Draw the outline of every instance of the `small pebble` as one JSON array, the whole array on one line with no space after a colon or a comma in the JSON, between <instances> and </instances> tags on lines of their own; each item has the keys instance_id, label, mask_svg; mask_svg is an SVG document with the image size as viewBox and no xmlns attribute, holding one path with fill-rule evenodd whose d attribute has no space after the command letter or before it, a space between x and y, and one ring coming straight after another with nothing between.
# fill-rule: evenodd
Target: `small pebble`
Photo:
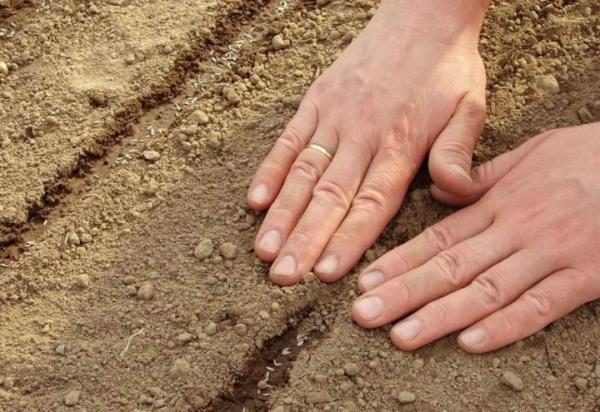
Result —
<instances>
[{"instance_id":1,"label":"small pebble","mask_svg":"<svg viewBox=\"0 0 600 412\"><path fill-rule=\"evenodd\" d=\"M243 336L247 334L247 327L246 325L242 323L237 323L234 328L237 335L239 336Z\"/></svg>"},{"instance_id":2,"label":"small pebble","mask_svg":"<svg viewBox=\"0 0 600 412\"><path fill-rule=\"evenodd\" d=\"M63 344L61 344L56 347L55 352L56 353L59 355L65 355L66 351L66 346Z\"/></svg>"},{"instance_id":3,"label":"small pebble","mask_svg":"<svg viewBox=\"0 0 600 412\"><path fill-rule=\"evenodd\" d=\"M186 343L190 342L193 338L193 336L191 333L185 332L180 334L177 337L178 342L182 343Z\"/></svg>"},{"instance_id":4,"label":"small pebble","mask_svg":"<svg viewBox=\"0 0 600 412\"><path fill-rule=\"evenodd\" d=\"M522 380L519 375L511 371L505 371L502 375L500 381L505 385L516 391L521 391L525 388Z\"/></svg>"},{"instance_id":5,"label":"small pebble","mask_svg":"<svg viewBox=\"0 0 600 412\"><path fill-rule=\"evenodd\" d=\"M188 361L180 358L175 360L170 371L170 374L174 377L182 377L186 375L191 371L191 367Z\"/></svg>"},{"instance_id":6,"label":"small pebble","mask_svg":"<svg viewBox=\"0 0 600 412\"><path fill-rule=\"evenodd\" d=\"M133 285L128 285L127 287L126 285L125 292L126 294L131 297L137 296L137 288Z\"/></svg>"},{"instance_id":7,"label":"small pebble","mask_svg":"<svg viewBox=\"0 0 600 412\"><path fill-rule=\"evenodd\" d=\"M228 87L224 87L222 93L225 98L230 105L235 105L241 102L241 98L232 88Z\"/></svg>"},{"instance_id":8,"label":"small pebble","mask_svg":"<svg viewBox=\"0 0 600 412\"><path fill-rule=\"evenodd\" d=\"M272 47L276 50L280 50L284 49L290 45L289 41L285 40L283 36L281 34L275 35L272 40Z\"/></svg>"},{"instance_id":9,"label":"small pebble","mask_svg":"<svg viewBox=\"0 0 600 412\"><path fill-rule=\"evenodd\" d=\"M8 66L5 62L1 61L0 62L0 74L5 75L9 74L9 70Z\"/></svg>"},{"instance_id":10,"label":"small pebble","mask_svg":"<svg viewBox=\"0 0 600 412\"><path fill-rule=\"evenodd\" d=\"M151 150L147 150L149 151L144 151L142 155L145 160L153 162L159 160L160 158L161 157L159 152Z\"/></svg>"},{"instance_id":11,"label":"small pebble","mask_svg":"<svg viewBox=\"0 0 600 412\"><path fill-rule=\"evenodd\" d=\"M75 406L79 403L81 395L81 391L72 391L68 393L67 393L64 399L64 401L65 405L70 407Z\"/></svg>"},{"instance_id":12,"label":"small pebble","mask_svg":"<svg viewBox=\"0 0 600 412\"><path fill-rule=\"evenodd\" d=\"M544 92L551 94L556 94L560 92L560 87L558 82L554 75L545 75L538 78L536 83L539 89Z\"/></svg>"},{"instance_id":13,"label":"small pebble","mask_svg":"<svg viewBox=\"0 0 600 412\"><path fill-rule=\"evenodd\" d=\"M141 285L137 291L137 297L140 299L147 301L151 300L154 297L155 293L155 289L153 284L149 282L146 282Z\"/></svg>"},{"instance_id":14,"label":"small pebble","mask_svg":"<svg viewBox=\"0 0 600 412\"><path fill-rule=\"evenodd\" d=\"M194 250L194 254L196 258L202 261L212 255L214 249L214 245L211 239L206 238L201 240Z\"/></svg>"},{"instance_id":15,"label":"small pebble","mask_svg":"<svg viewBox=\"0 0 600 412\"><path fill-rule=\"evenodd\" d=\"M85 289L89 288L90 284L90 278L88 274L82 274L78 276L77 277L75 281L75 286L80 289Z\"/></svg>"},{"instance_id":16,"label":"small pebble","mask_svg":"<svg viewBox=\"0 0 600 412\"><path fill-rule=\"evenodd\" d=\"M124 61L125 59L126 64L131 65L135 63L136 59L134 54L133 53L129 53L131 54L126 55Z\"/></svg>"},{"instance_id":17,"label":"small pebble","mask_svg":"<svg viewBox=\"0 0 600 412\"><path fill-rule=\"evenodd\" d=\"M416 395L412 392L407 391L403 391L399 393L396 396L397 401L401 404L407 404L414 403L416 400Z\"/></svg>"},{"instance_id":18,"label":"small pebble","mask_svg":"<svg viewBox=\"0 0 600 412\"><path fill-rule=\"evenodd\" d=\"M193 124L204 125L208 124L209 122L209 118L207 114L204 111L200 110L196 110L190 115L189 119Z\"/></svg>"},{"instance_id":19,"label":"small pebble","mask_svg":"<svg viewBox=\"0 0 600 412\"><path fill-rule=\"evenodd\" d=\"M577 113L580 120L582 124L585 124L590 123L594 121L594 117L593 116L586 106L582 106L578 111Z\"/></svg>"},{"instance_id":20,"label":"small pebble","mask_svg":"<svg viewBox=\"0 0 600 412\"><path fill-rule=\"evenodd\" d=\"M324 391L316 390L318 391L312 391L310 392L306 395L306 399L307 403L312 404L319 404L328 403L332 401L332 398L330 394Z\"/></svg>"},{"instance_id":21,"label":"small pebble","mask_svg":"<svg viewBox=\"0 0 600 412\"><path fill-rule=\"evenodd\" d=\"M77 246L81 244L81 241L79 235L75 232L69 232L67 236L67 243L70 245Z\"/></svg>"},{"instance_id":22,"label":"small pebble","mask_svg":"<svg viewBox=\"0 0 600 412\"><path fill-rule=\"evenodd\" d=\"M229 242L222 244L220 247L220 251L222 255L225 259L234 259L236 258L238 253L238 249L236 245L230 242Z\"/></svg>"},{"instance_id":23,"label":"small pebble","mask_svg":"<svg viewBox=\"0 0 600 412\"><path fill-rule=\"evenodd\" d=\"M588 386L588 382L585 378L579 377L574 379L574 384L579 391L584 391L586 390Z\"/></svg>"},{"instance_id":24,"label":"small pebble","mask_svg":"<svg viewBox=\"0 0 600 412\"><path fill-rule=\"evenodd\" d=\"M345 374L351 377L358 375L360 373L360 369L358 365L354 363L346 363L344 366L344 370Z\"/></svg>"},{"instance_id":25,"label":"small pebble","mask_svg":"<svg viewBox=\"0 0 600 412\"><path fill-rule=\"evenodd\" d=\"M214 336L217 332L217 325L213 322L209 322L205 329L205 333L209 336Z\"/></svg>"}]
</instances>

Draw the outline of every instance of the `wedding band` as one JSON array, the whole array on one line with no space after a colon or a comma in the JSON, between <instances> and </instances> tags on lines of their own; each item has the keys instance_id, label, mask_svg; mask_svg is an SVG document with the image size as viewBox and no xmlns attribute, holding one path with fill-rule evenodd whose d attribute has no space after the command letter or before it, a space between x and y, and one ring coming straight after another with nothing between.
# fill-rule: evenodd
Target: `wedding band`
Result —
<instances>
[{"instance_id":1,"label":"wedding band","mask_svg":"<svg viewBox=\"0 0 600 412\"><path fill-rule=\"evenodd\" d=\"M312 143L308 145L308 148L315 150L319 152L325 156L330 160L333 160L333 156L327 149L320 145L315 143Z\"/></svg>"}]
</instances>

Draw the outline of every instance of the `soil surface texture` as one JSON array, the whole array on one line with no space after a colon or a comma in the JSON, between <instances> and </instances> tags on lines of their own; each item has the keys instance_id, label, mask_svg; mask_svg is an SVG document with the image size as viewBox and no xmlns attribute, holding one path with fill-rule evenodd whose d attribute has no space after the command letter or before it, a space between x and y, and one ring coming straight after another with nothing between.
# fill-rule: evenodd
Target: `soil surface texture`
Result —
<instances>
[{"instance_id":1,"label":"soil surface texture","mask_svg":"<svg viewBox=\"0 0 600 412\"><path fill-rule=\"evenodd\" d=\"M241 0L0 0L0 411L504 411L591 411L600 409L600 303L591 303L526 340L486 356L463 354L452 335L414 353L399 352L390 344L386 328L367 332L351 322L349 308L357 293L357 270L452 212L431 199L426 171L419 174L402 209L351 276L333 285L323 285L310 273L298 287L278 288L267 279L268 266L254 257L253 240L263 217L246 208L245 191L255 170L293 114L306 90L365 26L377 8L377 0ZM488 76L488 121L475 160L482 162L515 147L542 130L600 120L600 4L594 0L494 1L485 22L481 45Z\"/></svg>"}]
</instances>

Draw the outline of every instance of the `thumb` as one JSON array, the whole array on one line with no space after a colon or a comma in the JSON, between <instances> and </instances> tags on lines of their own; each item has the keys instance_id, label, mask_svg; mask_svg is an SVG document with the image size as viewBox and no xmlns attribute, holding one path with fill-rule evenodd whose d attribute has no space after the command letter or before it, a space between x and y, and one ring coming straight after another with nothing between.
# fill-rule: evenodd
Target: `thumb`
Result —
<instances>
[{"instance_id":1,"label":"thumb","mask_svg":"<svg viewBox=\"0 0 600 412\"><path fill-rule=\"evenodd\" d=\"M439 201L450 206L465 206L473 203L480 199L486 193L500 180L505 176L535 148L552 134L552 132L546 132L530 139L516 149L512 150L474 168L471 174L471 179L472 183L467 194L459 194L443 189L436 182L431 188L432 196Z\"/></svg>"},{"instance_id":2,"label":"thumb","mask_svg":"<svg viewBox=\"0 0 600 412\"><path fill-rule=\"evenodd\" d=\"M436 186L448 192L458 195L468 195L471 191L472 182L471 171L473 150L482 131L485 121L485 94L477 95L468 92L459 103L455 112L445 128L435 141L430 152L429 163L429 172Z\"/></svg>"}]
</instances>

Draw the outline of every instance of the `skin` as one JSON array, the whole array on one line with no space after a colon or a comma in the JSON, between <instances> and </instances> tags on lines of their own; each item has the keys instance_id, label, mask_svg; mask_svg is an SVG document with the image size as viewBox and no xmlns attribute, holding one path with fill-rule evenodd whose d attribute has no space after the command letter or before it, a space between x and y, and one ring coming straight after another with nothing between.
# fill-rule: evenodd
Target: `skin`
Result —
<instances>
[{"instance_id":1,"label":"skin","mask_svg":"<svg viewBox=\"0 0 600 412\"><path fill-rule=\"evenodd\" d=\"M257 236L255 250L260 259L273 263L270 276L275 283L285 286L296 284L306 272L313 270L324 282L333 282L345 275L373 243L400 207L408 186L426 155L431 150L430 169L433 179L440 187L453 193L465 193L469 186L472 150L481 132L485 117L485 71L476 45L485 9L484 3L468 0L449 3L444 0L414 1L384 0L371 22L330 68L310 87L297 112L256 173L248 194L248 204L257 211L270 208ZM318 151L306 147L310 143L318 143L335 156L332 161Z\"/></svg>"},{"instance_id":2,"label":"skin","mask_svg":"<svg viewBox=\"0 0 600 412\"><path fill-rule=\"evenodd\" d=\"M471 156L485 118L485 72L476 45L487 1L407 0L384 0L370 24L339 58L309 89L298 111L256 173L248 193L248 204L256 210L269 210L256 238L255 251L262 260L273 262L270 278L283 287L295 284L311 269L325 282L333 282L344 276L370 247L400 207L409 184L428 152L433 197L446 204L466 207L373 263L359 278L359 288L364 294L353 304L352 317L364 328L375 328L405 318L392 328L391 339L398 348L411 351L453 332L465 329L458 342L465 351L480 353L494 350L530 335L583 304L600 297L600 189L599 124L552 131L531 139L519 148L471 171ZM315 142L334 155L332 160L319 151L306 147Z\"/></svg>"},{"instance_id":3,"label":"skin","mask_svg":"<svg viewBox=\"0 0 600 412\"><path fill-rule=\"evenodd\" d=\"M600 123L551 131L533 138L517 149L473 170L472 193L458 197L434 186L431 191L438 200L451 205L470 205L431 227L409 242L389 252L367 268L359 277L359 288L365 293L353 304L352 315L358 324L367 328L378 327L409 315L391 329L391 340L400 349L413 350L453 332L466 329L457 339L461 348L472 353L489 352L536 333L550 323L588 302L600 298L600 174Z\"/></svg>"}]
</instances>

